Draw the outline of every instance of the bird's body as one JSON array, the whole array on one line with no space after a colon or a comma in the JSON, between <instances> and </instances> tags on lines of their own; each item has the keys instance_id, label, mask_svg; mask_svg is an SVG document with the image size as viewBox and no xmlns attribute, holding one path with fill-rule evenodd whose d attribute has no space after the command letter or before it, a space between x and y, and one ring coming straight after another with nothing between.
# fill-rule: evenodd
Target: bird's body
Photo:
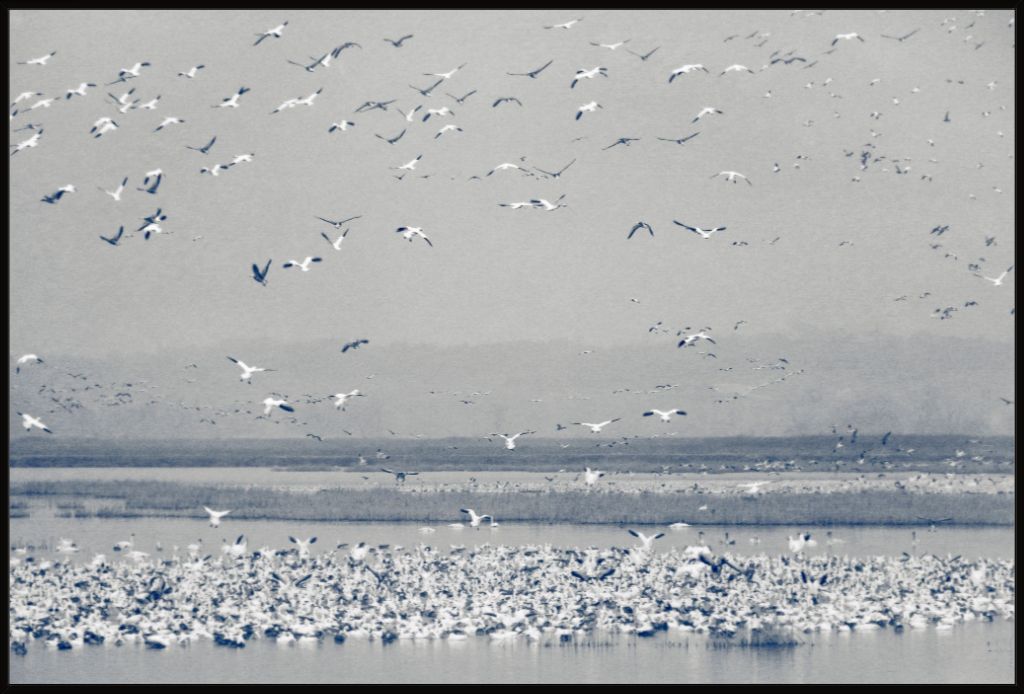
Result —
<instances>
[{"instance_id":1,"label":"bird's body","mask_svg":"<svg viewBox=\"0 0 1024 694\"><path fill-rule=\"evenodd\" d=\"M17 412L18 415L22 417L22 426L29 432L33 427L38 428L47 433L54 433L40 419L31 415L25 413Z\"/></svg>"},{"instance_id":2,"label":"bird's body","mask_svg":"<svg viewBox=\"0 0 1024 694\"><path fill-rule=\"evenodd\" d=\"M591 113L596 112L596 108L604 108L595 101L592 101L579 107L577 111L575 119L579 121L584 113Z\"/></svg>"},{"instance_id":3,"label":"bird's body","mask_svg":"<svg viewBox=\"0 0 1024 694\"><path fill-rule=\"evenodd\" d=\"M641 551L645 552L651 550L655 540L665 536L665 533L659 533L649 536L645 535L644 533L629 529L629 534L637 538L641 541Z\"/></svg>"},{"instance_id":4,"label":"bird's body","mask_svg":"<svg viewBox=\"0 0 1024 694\"><path fill-rule=\"evenodd\" d=\"M702 64L686 64L672 71L668 81L671 84L675 79L681 75L688 74L695 71L701 71L708 73L707 68Z\"/></svg>"},{"instance_id":5,"label":"bird's body","mask_svg":"<svg viewBox=\"0 0 1024 694\"><path fill-rule=\"evenodd\" d=\"M673 220L674 223L694 233L699 234L702 238L707 239L711 238L712 235L717 232L726 230L726 227L716 227L708 229L704 229L687 225L681 222Z\"/></svg>"},{"instance_id":6,"label":"bird's body","mask_svg":"<svg viewBox=\"0 0 1024 694\"><path fill-rule=\"evenodd\" d=\"M243 371L240 376L240 380L249 382L251 385L251 378L254 373L269 371L273 370L261 367L250 367L243 362L229 356L227 358L234 363L236 363Z\"/></svg>"},{"instance_id":7,"label":"bird's body","mask_svg":"<svg viewBox=\"0 0 1024 694\"><path fill-rule=\"evenodd\" d=\"M570 88L574 88L579 81L583 79L591 79L599 75L602 76L607 77L607 68L598 66L588 70L583 69L577 70L576 74L570 85Z\"/></svg>"},{"instance_id":8,"label":"bird's body","mask_svg":"<svg viewBox=\"0 0 1024 694\"><path fill-rule=\"evenodd\" d=\"M224 511L217 511L205 506L203 508L209 516L210 527L219 527L222 518L231 512L230 510Z\"/></svg>"},{"instance_id":9,"label":"bird's body","mask_svg":"<svg viewBox=\"0 0 1024 694\"><path fill-rule=\"evenodd\" d=\"M396 228L395 233L401 233L403 239L407 240L411 243L416 237L421 237L429 246L433 245L429 238L425 235L421 228L417 227L409 227L404 226Z\"/></svg>"},{"instance_id":10,"label":"bird's body","mask_svg":"<svg viewBox=\"0 0 1024 694\"><path fill-rule=\"evenodd\" d=\"M256 34L258 37L256 41L253 45L256 46L258 45L267 38L272 37L277 38L281 38L283 30L287 25L289 21L286 21L281 24L264 32Z\"/></svg>"},{"instance_id":11,"label":"bird's body","mask_svg":"<svg viewBox=\"0 0 1024 694\"><path fill-rule=\"evenodd\" d=\"M26 354L18 358L16 362L16 373L20 373L21 367L30 363L44 363L42 359L32 352L31 354Z\"/></svg>"},{"instance_id":12,"label":"bird's body","mask_svg":"<svg viewBox=\"0 0 1024 694\"><path fill-rule=\"evenodd\" d=\"M662 411L657 409L653 409L642 414L646 417L657 414L662 422L666 423L670 422L672 415L681 415L685 416L687 413L680 409L675 409L667 411Z\"/></svg>"},{"instance_id":13,"label":"bird's body","mask_svg":"<svg viewBox=\"0 0 1024 694\"><path fill-rule=\"evenodd\" d=\"M751 181L744 175L738 172L732 171L722 171L710 177L713 178L720 176L724 176L726 180L735 183L741 178L750 185L752 185Z\"/></svg>"},{"instance_id":14,"label":"bird's body","mask_svg":"<svg viewBox=\"0 0 1024 694\"><path fill-rule=\"evenodd\" d=\"M363 395L358 388L346 393L338 393L331 396L331 397L335 398L335 409L345 410L345 403L353 397L362 397Z\"/></svg>"},{"instance_id":15,"label":"bird's body","mask_svg":"<svg viewBox=\"0 0 1024 694\"><path fill-rule=\"evenodd\" d=\"M576 422L572 424L584 426L590 428L591 433L600 433L604 427L621 419L622 418L613 418L615 419L608 420L598 423Z\"/></svg>"},{"instance_id":16,"label":"bird's body","mask_svg":"<svg viewBox=\"0 0 1024 694\"><path fill-rule=\"evenodd\" d=\"M269 396L262 401L261 401L264 406L264 415L269 415L275 407L287 412L294 412L294 408L289 405L285 399L276 398Z\"/></svg>"},{"instance_id":17,"label":"bird's body","mask_svg":"<svg viewBox=\"0 0 1024 694\"><path fill-rule=\"evenodd\" d=\"M470 526L472 527L479 528L483 520L487 519L493 522L493 517L487 514L479 515L472 509L466 508L460 510L460 512L470 515Z\"/></svg>"},{"instance_id":18,"label":"bird's body","mask_svg":"<svg viewBox=\"0 0 1024 694\"><path fill-rule=\"evenodd\" d=\"M318 257L311 257L307 256L303 261L290 260L284 263L281 267L285 268L298 267L301 271L305 272L309 271L313 263L317 263L322 262L322 258Z\"/></svg>"},{"instance_id":19,"label":"bird's body","mask_svg":"<svg viewBox=\"0 0 1024 694\"><path fill-rule=\"evenodd\" d=\"M505 440L505 446L507 450L514 450L516 446L515 442L518 437L535 433L535 431L525 431L511 435L499 433L492 433L491 436L498 436Z\"/></svg>"}]
</instances>

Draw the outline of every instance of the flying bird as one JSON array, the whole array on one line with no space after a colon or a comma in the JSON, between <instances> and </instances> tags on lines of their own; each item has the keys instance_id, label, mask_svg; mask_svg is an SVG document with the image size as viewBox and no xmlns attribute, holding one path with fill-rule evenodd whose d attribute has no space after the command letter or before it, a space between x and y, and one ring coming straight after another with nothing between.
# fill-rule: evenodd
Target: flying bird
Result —
<instances>
[{"instance_id":1,"label":"flying bird","mask_svg":"<svg viewBox=\"0 0 1024 694\"><path fill-rule=\"evenodd\" d=\"M498 436L505 440L505 446L507 450L514 450L516 447L515 441L518 437L535 433L535 431L525 431L511 435L499 433L492 433L491 436Z\"/></svg>"},{"instance_id":2,"label":"flying bird","mask_svg":"<svg viewBox=\"0 0 1024 694\"><path fill-rule=\"evenodd\" d=\"M33 353L34 354L26 354L18 358L16 362L16 374L20 372L21 366L31 363L44 363L43 360Z\"/></svg>"},{"instance_id":3,"label":"flying bird","mask_svg":"<svg viewBox=\"0 0 1024 694\"><path fill-rule=\"evenodd\" d=\"M272 397L267 397L262 402L265 408L264 411L264 415L269 415L272 410L276 407L287 412L294 412L294 409L283 399L279 399Z\"/></svg>"},{"instance_id":4,"label":"flying bird","mask_svg":"<svg viewBox=\"0 0 1024 694\"><path fill-rule=\"evenodd\" d=\"M55 204L66 194L77 192L75 186L72 184L68 184L58 189L54 193L44 196L41 201L51 204Z\"/></svg>"},{"instance_id":5,"label":"flying bird","mask_svg":"<svg viewBox=\"0 0 1024 694\"><path fill-rule=\"evenodd\" d=\"M104 241L113 246L119 245L120 240L124 233L124 227L125 226L121 225L116 235L111 238L105 237L101 235L99 237Z\"/></svg>"},{"instance_id":6,"label":"flying bird","mask_svg":"<svg viewBox=\"0 0 1024 694\"><path fill-rule=\"evenodd\" d=\"M694 123L696 122L706 115L717 114L722 114L722 111L714 107L704 107L691 122Z\"/></svg>"},{"instance_id":7,"label":"flying bird","mask_svg":"<svg viewBox=\"0 0 1024 694\"><path fill-rule=\"evenodd\" d=\"M553 63L553 60L550 60L542 66L533 70L523 73L506 73L507 75L514 76L525 76L534 79L549 66Z\"/></svg>"},{"instance_id":8,"label":"flying bird","mask_svg":"<svg viewBox=\"0 0 1024 694\"><path fill-rule=\"evenodd\" d=\"M364 397L364 396L359 389L355 389L347 393L338 393L331 396L336 399L334 404L336 409L345 410L345 403L353 397Z\"/></svg>"},{"instance_id":9,"label":"flying bird","mask_svg":"<svg viewBox=\"0 0 1024 694\"><path fill-rule=\"evenodd\" d=\"M185 77L191 79L196 77L199 70L205 68L206 65L200 64L192 67L186 72L179 72L177 76L181 77Z\"/></svg>"},{"instance_id":10,"label":"flying bird","mask_svg":"<svg viewBox=\"0 0 1024 694\"><path fill-rule=\"evenodd\" d=\"M834 38L831 44L833 47L837 44L839 40L847 40L856 39L861 42L865 42L865 39L855 32L850 32L852 33L837 34Z\"/></svg>"},{"instance_id":11,"label":"flying bird","mask_svg":"<svg viewBox=\"0 0 1024 694\"><path fill-rule=\"evenodd\" d=\"M589 427L592 433L600 433L603 428L609 424L620 420L622 418L613 418L615 419L608 420L598 423L576 422L572 422L572 424Z\"/></svg>"},{"instance_id":12,"label":"flying bird","mask_svg":"<svg viewBox=\"0 0 1024 694\"><path fill-rule=\"evenodd\" d=\"M595 101L592 101L579 107L576 114L575 118L577 121L581 119L582 115L586 112L596 112L596 108L604 108Z\"/></svg>"},{"instance_id":13,"label":"flying bird","mask_svg":"<svg viewBox=\"0 0 1024 694\"><path fill-rule=\"evenodd\" d=\"M287 21L265 32L254 34L259 37L253 45L256 46L260 44L264 40L269 37L280 38L285 27L288 23Z\"/></svg>"},{"instance_id":14,"label":"flying bird","mask_svg":"<svg viewBox=\"0 0 1024 694\"><path fill-rule=\"evenodd\" d=\"M365 339L359 339L342 345L341 352L344 353L351 349L353 350L357 349L364 344L368 344L369 340Z\"/></svg>"},{"instance_id":15,"label":"flying bird","mask_svg":"<svg viewBox=\"0 0 1024 694\"><path fill-rule=\"evenodd\" d=\"M29 432L33 427L38 428L48 433L52 434L53 432L40 419L28 414L17 412L18 415L22 417L22 426Z\"/></svg>"},{"instance_id":16,"label":"flying bird","mask_svg":"<svg viewBox=\"0 0 1024 694\"><path fill-rule=\"evenodd\" d=\"M503 103L514 103L520 106L524 105L519 99L515 97L501 97L492 102L492 108L496 108L498 106Z\"/></svg>"},{"instance_id":17,"label":"flying bird","mask_svg":"<svg viewBox=\"0 0 1024 694\"><path fill-rule=\"evenodd\" d=\"M230 513L230 510L224 511L215 511L206 506L203 507L209 517L210 527L219 527L222 518Z\"/></svg>"},{"instance_id":18,"label":"flying bird","mask_svg":"<svg viewBox=\"0 0 1024 694\"><path fill-rule=\"evenodd\" d=\"M268 260L262 269L255 263L252 264L252 269L253 279L264 286L267 286L267 276L272 260Z\"/></svg>"},{"instance_id":19,"label":"flying bird","mask_svg":"<svg viewBox=\"0 0 1024 694\"><path fill-rule=\"evenodd\" d=\"M663 411L655 409L643 413L644 417L652 416L656 414L659 415L661 421L666 423L670 421L672 415L676 414L685 416L687 413L680 409L675 409L667 411Z\"/></svg>"},{"instance_id":20,"label":"flying bird","mask_svg":"<svg viewBox=\"0 0 1024 694\"><path fill-rule=\"evenodd\" d=\"M740 173L733 171L722 171L710 177L710 178L714 178L720 176L725 176L727 181L735 183L737 182L737 178L741 178L750 185L753 185L748 178L744 175Z\"/></svg>"},{"instance_id":21,"label":"flying bird","mask_svg":"<svg viewBox=\"0 0 1024 694\"><path fill-rule=\"evenodd\" d=\"M681 145L685 144L689 140L695 137L699 134L699 131L687 136L676 139L668 138L664 138L658 137L657 139L659 140L671 142Z\"/></svg>"},{"instance_id":22,"label":"flying bird","mask_svg":"<svg viewBox=\"0 0 1024 694\"><path fill-rule=\"evenodd\" d=\"M703 64L686 64L672 71L668 80L669 84L681 75L690 73L699 70L707 73L709 72Z\"/></svg>"},{"instance_id":23,"label":"flying bird","mask_svg":"<svg viewBox=\"0 0 1024 694\"><path fill-rule=\"evenodd\" d=\"M411 243L417 236L422 238L429 246L433 245L429 238L424 234L421 228L401 226L394 231L397 233L402 233L404 239L408 240Z\"/></svg>"},{"instance_id":24,"label":"flying bird","mask_svg":"<svg viewBox=\"0 0 1024 694\"><path fill-rule=\"evenodd\" d=\"M658 539L665 536L665 533L658 533L654 535L648 536L640 532L630 529L629 528L628 533L633 536L639 539L642 543L641 547L642 551L648 551L652 549L653 542Z\"/></svg>"},{"instance_id":25,"label":"flying bird","mask_svg":"<svg viewBox=\"0 0 1024 694\"><path fill-rule=\"evenodd\" d=\"M727 230L725 226L708 229L704 229L687 225L674 219L674 223L684 228L700 235L706 239L710 238L716 232Z\"/></svg>"},{"instance_id":26,"label":"flying bird","mask_svg":"<svg viewBox=\"0 0 1024 694\"><path fill-rule=\"evenodd\" d=\"M251 378L254 373L261 372L273 371L275 370L261 367L250 367L243 362L232 357L228 356L227 358L232 362L237 364L243 371L240 377L240 381L246 381L251 385Z\"/></svg>"},{"instance_id":27,"label":"flying bird","mask_svg":"<svg viewBox=\"0 0 1024 694\"><path fill-rule=\"evenodd\" d=\"M607 77L607 68L598 66L589 70L582 70L584 69L577 70L576 74L570 85L570 88L574 88L581 79L591 79L598 75Z\"/></svg>"},{"instance_id":28,"label":"flying bird","mask_svg":"<svg viewBox=\"0 0 1024 694\"><path fill-rule=\"evenodd\" d=\"M409 34L397 39L384 38L383 40L390 43L393 47L400 48L402 47L404 42L414 36L413 34Z\"/></svg>"},{"instance_id":29,"label":"flying bird","mask_svg":"<svg viewBox=\"0 0 1024 694\"><path fill-rule=\"evenodd\" d=\"M640 229L644 229L648 231L650 236L653 237L654 236L654 232L651 226L645 222L639 221L632 227L628 234L627 239L631 239L635 232Z\"/></svg>"},{"instance_id":30,"label":"flying bird","mask_svg":"<svg viewBox=\"0 0 1024 694\"><path fill-rule=\"evenodd\" d=\"M38 58L31 59L27 61L23 61L18 63L24 65L36 65L45 66L49 60L51 58L55 55L57 51L53 51L48 54Z\"/></svg>"},{"instance_id":31,"label":"flying bird","mask_svg":"<svg viewBox=\"0 0 1024 694\"><path fill-rule=\"evenodd\" d=\"M567 30L583 19L584 18L577 18L561 24L553 25L543 27L546 29L553 29L558 28Z\"/></svg>"},{"instance_id":32,"label":"flying bird","mask_svg":"<svg viewBox=\"0 0 1024 694\"><path fill-rule=\"evenodd\" d=\"M330 237L328 237L325 233L321 232L321 236L337 251L340 251L343 242L349 230L347 228L335 241L331 241Z\"/></svg>"},{"instance_id":33,"label":"flying bird","mask_svg":"<svg viewBox=\"0 0 1024 694\"><path fill-rule=\"evenodd\" d=\"M210 149L216 141L217 138L215 134L209 142L202 146L198 147L186 146L186 148L199 152L203 154L208 154Z\"/></svg>"},{"instance_id":34,"label":"flying bird","mask_svg":"<svg viewBox=\"0 0 1024 694\"><path fill-rule=\"evenodd\" d=\"M317 263L322 262L322 258L318 257L311 257L307 256L302 262L291 260L286 262L281 266L284 268L298 267L304 272L309 272L312 263Z\"/></svg>"}]
</instances>

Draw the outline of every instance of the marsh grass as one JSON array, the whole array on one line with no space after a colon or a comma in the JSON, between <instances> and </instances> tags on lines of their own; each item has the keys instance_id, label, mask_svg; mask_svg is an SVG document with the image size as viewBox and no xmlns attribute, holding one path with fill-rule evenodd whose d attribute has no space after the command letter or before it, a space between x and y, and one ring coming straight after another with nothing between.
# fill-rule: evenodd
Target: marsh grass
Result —
<instances>
[{"instance_id":1,"label":"marsh grass","mask_svg":"<svg viewBox=\"0 0 1024 694\"><path fill-rule=\"evenodd\" d=\"M484 509L500 521L541 522L664 524L683 519L694 525L763 525L782 524L849 525L866 524L921 525L921 518L953 518L958 525L1013 525L1014 495L914 494L885 490L826 493L774 493L751 497L653 493L627 494L611 491L563 490L529 494L518 490L495 492L447 489L411 492L393 488L352 489L347 487L307 492L261 487L209 486L165 481L74 481L24 481L10 485L10 495L27 497L66 496L120 500L124 506L106 506L95 512L98 517L205 517L202 506L232 509L234 518L321 521L364 521L425 522L450 520L460 507ZM704 503L710 507L706 512L698 509ZM12 506L12 511L26 508Z\"/></svg>"}]
</instances>

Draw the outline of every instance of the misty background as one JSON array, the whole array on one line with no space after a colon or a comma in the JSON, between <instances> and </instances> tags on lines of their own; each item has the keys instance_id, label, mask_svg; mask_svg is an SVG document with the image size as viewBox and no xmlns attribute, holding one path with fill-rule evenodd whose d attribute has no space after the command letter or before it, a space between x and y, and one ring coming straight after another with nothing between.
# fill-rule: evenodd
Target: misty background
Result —
<instances>
[{"instance_id":1,"label":"misty background","mask_svg":"<svg viewBox=\"0 0 1024 694\"><path fill-rule=\"evenodd\" d=\"M493 431L585 435L570 422L624 418L593 438L674 432L679 436L822 434L845 424L880 432L1009 434L1013 421L1013 384L1015 272L999 288L972 273L995 277L1014 262L1014 32L1008 11L828 11L819 16L785 11L429 11L15 11L11 15L10 89L59 97L53 107L15 113L11 130L33 123L45 129L38 146L10 157L10 435L24 437L15 409L40 416L61 437L278 437L481 436ZM158 206L168 215L163 234L111 247L96 237L136 229ZM160 95L156 110L119 113L109 96L132 89L143 102ZM311 74L296 66L348 40L361 44ZM316 219L357 216L339 253L319 236L340 233ZM499 203L564 196L567 207L552 211L500 208ZM560 179L489 170L503 162L555 171L577 159ZM709 327L716 344L677 349L678 331ZM256 419L271 392L287 396L297 413ZM452 108L454 116L408 121L400 114L417 105ZM226 356L273 369L246 385ZM255 159L211 178L198 170L251 151ZM166 174L157 196L138 192L143 174L158 167ZM408 243L393 232L400 225L422 227L434 244ZM322 89L314 105L269 114L284 101ZM355 388L366 394L338 412L325 396ZM424 87L462 62L466 65L425 99L408 85ZM729 227L707 241L671 223L673 219L701 227ZM640 414L653 407L688 411L668 425ZM118 130L95 139L88 130L101 115L115 118ZM136 80L105 86L138 60L151 63ZM600 66L609 74L568 88L576 70ZM242 86L251 88L235 110L210 108ZM273 260L266 288L252 281L249 265ZM287 20L283 36L253 47L254 35ZM313 254L325 259L306 273L280 266ZM79 189L52 206L39 200L69 182ZM31 351L46 361L14 373L14 359ZM396 99L388 111L353 112L366 101ZM683 63L704 63L710 70L667 79ZM742 172L753 185L710 177L723 169ZM114 189L125 175L130 180L120 203L96 189ZM423 160L401 181L393 169L421 154ZM68 101L63 94L85 80L100 85ZM593 99L604 107L575 121L576 108ZM506 75L536 68L554 61L536 80ZM806 63L770 63L775 52L805 57ZM47 66L16 64L57 50ZM371 342L343 355L339 347L358 337ZM215 136L208 156L187 149ZM356 123L347 132L326 132L342 118ZM517 96L524 105L490 106L502 96ZM641 219L656 232L625 235ZM838 41L833 36L854 30L866 41ZM542 27L582 17L569 31ZM736 62L756 71L718 75ZM393 146L373 136L394 134L408 132ZM381 40L415 34L399 49ZM153 133L167 115L186 120ZM690 122L707 105L724 112ZM614 51L589 44L631 40ZM176 74L204 63L195 80ZM661 140L698 133L683 146ZM949 306L959 309L942 321L933 312ZM434 138L448 122L464 129ZM640 141L604 149L623 136ZM12 144L32 135L12 131Z\"/></svg>"}]
</instances>

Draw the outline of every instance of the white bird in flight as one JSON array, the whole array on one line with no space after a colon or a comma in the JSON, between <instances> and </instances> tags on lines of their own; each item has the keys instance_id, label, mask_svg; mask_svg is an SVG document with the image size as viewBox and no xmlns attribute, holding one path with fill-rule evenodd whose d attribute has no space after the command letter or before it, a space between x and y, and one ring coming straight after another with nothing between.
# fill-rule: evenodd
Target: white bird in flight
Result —
<instances>
[{"instance_id":1,"label":"white bird in flight","mask_svg":"<svg viewBox=\"0 0 1024 694\"><path fill-rule=\"evenodd\" d=\"M343 233L333 242L325 233L321 232L321 236L337 251L340 251L343 242L346 237L349 230L345 229Z\"/></svg>"},{"instance_id":2,"label":"white bird in flight","mask_svg":"<svg viewBox=\"0 0 1024 694\"><path fill-rule=\"evenodd\" d=\"M673 80L681 75L690 73L699 70L707 73L708 71L703 64L686 64L672 71L670 75L669 82L671 84Z\"/></svg>"},{"instance_id":3,"label":"white bird in flight","mask_svg":"<svg viewBox=\"0 0 1024 694\"><path fill-rule=\"evenodd\" d=\"M129 178L125 177L117 189L113 191L109 191L104 189L100 187L99 189L112 197L116 201L120 202L122 193L126 185L128 179Z\"/></svg>"},{"instance_id":4,"label":"white bird in flight","mask_svg":"<svg viewBox=\"0 0 1024 694\"><path fill-rule=\"evenodd\" d=\"M670 421L672 415L676 414L685 416L687 413L680 409L675 409L667 411L662 411L657 409L653 409L642 414L646 417L656 415L659 415L661 421L666 423Z\"/></svg>"},{"instance_id":5,"label":"white bird in flight","mask_svg":"<svg viewBox=\"0 0 1024 694\"><path fill-rule=\"evenodd\" d=\"M839 40L850 40L855 38L861 42L865 42L865 39L856 32L849 33L841 34L836 34L831 44L834 47Z\"/></svg>"},{"instance_id":6,"label":"white bird in flight","mask_svg":"<svg viewBox=\"0 0 1024 694\"><path fill-rule=\"evenodd\" d=\"M736 183L738 178L741 178L750 185L753 185L746 176L740 173L733 171L722 171L710 177L710 178L714 178L720 176L725 176L727 181L732 181L730 182Z\"/></svg>"},{"instance_id":7,"label":"white bird in flight","mask_svg":"<svg viewBox=\"0 0 1024 694\"><path fill-rule=\"evenodd\" d=\"M259 45L262 41L269 37L280 38L284 29L288 25L288 21L285 22L275 27L264 32L255 34L255 35L259 37L253 45L255 46Z\"/></svg>"},{"instance_id":8,"label":"white bird in flight","mask_svg":"<svg viewBox=\"0 0 1024 694\"><path fill-rule=\"evenodd\" d=\"M20 373L21 366L30 363L44 363L42 359L37 356L37 355L33 353L31 354L26 354L18 358L16 365L16 373Z\"/></svg>"},{"instance_id":9,"label":"white bird in flight","mask_svg":"<svg viewBox=\"0 0 1024 694\"><path fill-rule=\"evenodd\" d=\"M43 131L41 128L40 130L27 139L19 143L10 146L16 148L11 153L12 156L17 153L26 149L36 147L39 143L40 138Z\"/></svg>"},{"instance_id":10,"label":"white bird in flight","mask_svg":"<svg viewBox=\"0 0 1024 694\"><path fill-rule=\"evenodd\" d=\"M745 71L751 74L754 74L753 70L745 66L739 64L735 64L725 68L720 74L722 76L729 72L734 72Z\"/></svg>"},{"instance_id":11,"label":"white bird in flight","mask_svg":"<svg viewBox=\"0 0 1024 694\"><path fill-rule=\"evenodd\" d=\"M596 112L596 108L604 108L595 101L592 101L579 107L576 114L575 119L580 120L583 114L587 112Z\"/></svg>"},{"instance_id":12,"label":"white bird in flight","mask_svg":"<svg viewBox=\"0 0 1024 694\"><path fill-rule=\"evenodd\" d=\"M596 470L592 470L589 467L585 467L584 476L585 483L589 486L594 485L605 473L602 471Z\"/></svg>"},{"instance_id":13,"label":"white bird in flight","mask_svg":"<svg viewBox=\"0 0 1024 694\"><path fill-rule=\"evenodd\" d=\"M504 439L506 450L514 450L516 447L515 441L518 437L535 433L535 431L524 431L511 436L507 434L497 433L492 433L491 436L498 436Z\"/></svg>"},{"instance_id":14,"label":"white bird in flight","mask_svg":"<svg viewBox=\"0 0 1024 694\"><path fill-rule=\"evenodd\" d=\"M673 220L674 223L702 236L702 238L709 239L714 233L726 230L726 227L717 227L709 229L704 229L697 227L690 226L675 220Z\"/></svg>"},{"instance_id":15,"label":"white bird in flight","mask_svg":"<svg viewBox=\"0 0 1024 694\"><path fill-rule=\"evenodd\" d=\"M273 371L275 370L261 367L250 367L240 360L239 360L229 356L227 358L241 367L243 371L240 377L240 381L248 381L251 386L251 378L253 374L259 372Z\"/></svg>"},{"instance_id":16,"label":"white bird in flight","mask_svg":"<svg viewBox=\"0 0 1024 694\"><path fill-rule=\"evenodd\" d=\"M359 389L355 389L348 393L338 393L331 396L336 399L334 404L336 409L345 410L345 403L350 399L354 397L362 397L363 395Z\"/></svg>"},{"instance_id":17,"label":"white bird in flight","mask_svg":"<svg viewBox=\"0 0 1024 694\"><path fill-rule=\"evenodd\" d=\"M570 87L574 88L581 79L591 79L598 75L607 77L607 68L598 66L588 70L581 69L577 71L575 76L571 83Z\"/></svg>"},{"instance_id":18,"label":"white bird in flight","mask_svg":"<svg viewBox=\"0 0 1024 694\"><path fill-rule=\"evenodd\" d=\"M654 535L648 536L641 532L630 529L628 529L629 534L639 539L642 542L641 551L648 551L652 549L653 542L658 539L666 535L663 533L658 533Z\"/></svg>"},{"instance_id":19,"label":"white bird in flight","mask_svg":"<svg viewBox=\"0 0 1024 694\"><path fill-rule=\"evenodd\" d=\"M52 51L52 52L44 56L26 61L20 62L17 64L32 65L38 65L45 66L50 58L52 58L56 53L56 51Z\"/></svg>"},{"instance_id":20,"label":"white bird in flight","mask_svg":"<svg viewBox=\"0 0 1024 694\"><path fill-rule=\"evenodd\" d=\"M429 246L433 245L429 238L424 234L421 228L401 226L396 229L396 233L402 233L402 237L411 243L417 236L421 237Z\"/></svg>"},{"instance_id":21,"label":"white bird in flight","mask_svg":"<svg viewBox=\"0 0 1024 694\"><path fill-rule=\"evenodd\" d=\"M1003 271L998 277L994 278L989 277L976 273L974 273L975 276L980 277L993 283L993 286L1002 286L1004 279L1010 271L1011 271L1015 268L1012 264L1007 270Z\"/></svg>"},{"instance_id":22,"label":"white bird in flight","mask_svg":"<svg viewBox=\"0 0 1024 694\"><path fill-rule=\"evenodd\" d=\"M224 511L216 511L204 506L204 510L208 513L210 518L209 521L211 527L219 527L222 518L231 512L230 510Z\"/></svg>"},{"instance_id":23,"label":"white bird in flight","mask_svg":"<svg viewBox=\"0 0 1024 694\"><path fill-rule=\"evenodd\" d=\"M269 396L262 401L265 408L264 411L264 415L269 415L273 408L277 407L287 412L294 412L294 409L284 399L280 399Z\"/></svg>"},{"instance_id":24,"label":"white bird in flight","mask_svg":"<svg viewBox=\"0 0 1024 694\"><path fill-rule=\"evenodd\" d=\"M289 260L281 266L284 268L298 267L304 272L309 272L312 263L318 263L322 261L322 258L318 257L307 257L301 262L294 260Z\"/></svg>"},{"instance_id":25,"label":"white bird in flight","mask_svg":"<svg viewBox=\"0 0 1024 694\"><path fill-rule=\"evenodd\" d=\"M582 18L577 18L561 24L553 25L543 27L546 29L553 29L557 28L566 29L570 29L574 25L580 21L582 21Z\"/></svg>"},{"instance_id":26,"label":"white bird in flight","mask_svg":"<svg viewBox=\"0 0 1024 694\"><path fill-rule=\"evenodd\" d=\"M470 517L470 523L471 527L479 527L481 523L485 518L493 522L493 517L487 514L479 515L472 509L466 508L460 510L460 512L468 514Z\"/></svg>"},{"instance_id":27,"label":"white bird in flight","mask_svg":"<svg viewBox=\"0 0 1024 694\"><path fill-rule=\"evenodd\" d=\"M706 115L717 114L722 114L722 111L714 107L704 107L691 122L692 123L696 122Z\"/></svg>"},{"instance_id":28,"label":"white bird in flight","mask_svg":"<svg viewBox=\"0 0 1024 694\"><path fill-rule=\"evenodd\" d=\"M589 427L592 433L600 433L603 428L609 424L620 420L622 418L613 418L615 419L608 420L598 423L577 422L573 422L573 424Z\"/></svg>"},{"instance_id":29,"label":"white bird in flight","mask_svg":"<svg viewBox=\"0 0 1024 694\"><path fill-rule=\"evenodd\" d=\"M25 413L17 412L18 415L22 417L22 425L26 430L30 430L34 427L38 428L46 432L51 434L53 433L40 419Z\"/></svg>"},{"instance_id":30,"label":"white bird in flight","mask_svg":"<svg viewBox=\"0 0 1024 694\"><path fill-rule=\"evenodd\" d=\"M170 125L177 124L182 124L186 122L184 120L176 117L166 117L154 130L153 132L157 132Z\"/></svg>"}]
</instances>

